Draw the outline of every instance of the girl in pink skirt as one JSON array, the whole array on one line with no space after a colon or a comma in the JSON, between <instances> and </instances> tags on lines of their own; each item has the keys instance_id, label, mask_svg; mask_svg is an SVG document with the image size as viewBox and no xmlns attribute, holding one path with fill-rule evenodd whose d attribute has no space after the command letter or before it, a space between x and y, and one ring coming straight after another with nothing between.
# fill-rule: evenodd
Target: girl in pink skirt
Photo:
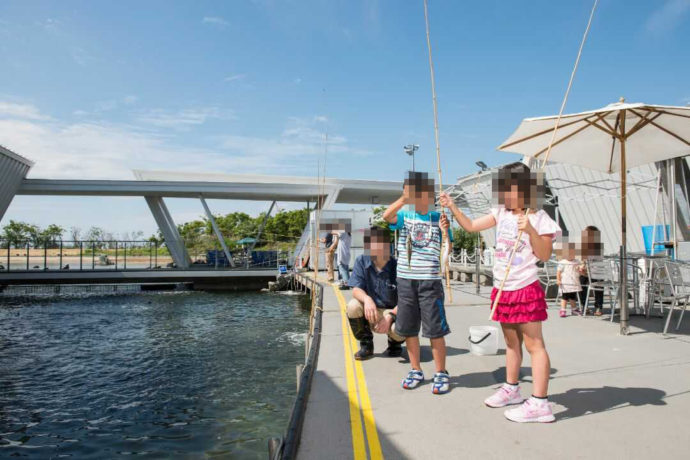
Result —
<instances>
[{"instance_id":1,"label":"girl in pink skirt","mask_svg":"<svg viewBox=\"0 0 690 460\"><path fill-rule=\"evenodd\" d=\"M448 195L441 194L440 203L451 210L458 223L468 232L477 232L496 226L496 242L493 273L494 285L491 296L492 306L519 233L523 231L493 319L501 323L506 345L506 381L497 392L484 401L487 406L495 408L521 404L517 407L504 412L507 419L517 422L551 422L555 420L547 398L550 362L543 340L541 322L547 319L547 306L544 292L538 280L537 261L547 261L551 257L553 240L561 233L560 227L540 208L539 197L544 192L542 182L522 163L514 163L500 169L497 176L493 178L494 196L499 203L488 215L472 220L462 213ZM522 343L531 355L533 387L532 396L526 400L521 396L519 384L519 373L522 361ZM525 216L526 209L530 209L529 215Z\"/></svg>"}]
</instances>

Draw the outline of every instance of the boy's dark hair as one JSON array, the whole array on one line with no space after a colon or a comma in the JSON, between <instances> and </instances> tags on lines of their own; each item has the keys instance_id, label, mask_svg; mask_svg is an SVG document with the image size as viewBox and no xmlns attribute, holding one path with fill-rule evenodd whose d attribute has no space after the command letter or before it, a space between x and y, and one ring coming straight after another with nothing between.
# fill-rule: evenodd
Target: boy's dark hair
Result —
<instances>
[{"instance_id":1,"label":"boy's dark hair","mask_svg":"<svg viewBox=\"0 0 690 460\"><path fill-rule=\"evenodd\" d=\"M372 241L382 241L385 243L390 243L390 234L388 230L380 227L373 226L365 230L364 237L364 244L366 245L371 244Z\"/></svg>"},{"instance_id":2,"label":"boy's dark hair","mask_svg":"<svg viewBox=\"0 0 690 460\"><path fill-rule=\"evenodd\" d=\"M600 232L600 231L597 227L593 225L586 226L584 230L590 232Z\"/></svg>"},{"instance_id":3,"label":"boy's dark hair","mask_svg":"<svg viewBox=\"0 0 690 460\"><path fill-rule=\"evenodd\" d=\"M424 172L408 171L404 183L404 185L414 188L418 192L434 192L435 190L434 179L429 177L428 173Z\"/></svg>"},{"instance_id":4,"label":"boy's dark hair","mask_svg":"<svg viewBox=\"0 0 690 460\"><path fill-rule=\"evenodd\" d=\"M533 209L540 209L543 202L544 191L543 174L539 173L532 173L529 167L525 164L521 162L515 162L502 167L492 176L492 188L494 192L494 199L501 204L503 194L511 191L513 185L517 186L519 194L523 197L525 207Z\"/></svg>"}]
</instances>

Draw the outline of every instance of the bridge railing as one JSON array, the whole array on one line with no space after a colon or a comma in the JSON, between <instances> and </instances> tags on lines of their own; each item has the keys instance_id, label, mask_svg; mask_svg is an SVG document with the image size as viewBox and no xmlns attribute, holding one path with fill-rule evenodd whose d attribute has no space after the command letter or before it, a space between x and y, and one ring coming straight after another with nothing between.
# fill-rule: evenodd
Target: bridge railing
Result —
<instances>
[{"instance_id":1,"label":"bridge railing","mask_svg":"<svg viewBox=\"0 0 690 460\"><path fill-rule=\"evenodd\" d=\"M11 241L0 238L0 272L19 271L83 271L110 270L114 271L135 270L173 270L177 268L164 242L143 240L57 240L35 241ZM284 251L253 251L249 253L237 251L232 253L235 269L275 268L287 263L288 253ZM231 265L226 259L223 252L212 249L197 253L192 259L192 269L230 269Z\"/></svg>"}]
</instances>

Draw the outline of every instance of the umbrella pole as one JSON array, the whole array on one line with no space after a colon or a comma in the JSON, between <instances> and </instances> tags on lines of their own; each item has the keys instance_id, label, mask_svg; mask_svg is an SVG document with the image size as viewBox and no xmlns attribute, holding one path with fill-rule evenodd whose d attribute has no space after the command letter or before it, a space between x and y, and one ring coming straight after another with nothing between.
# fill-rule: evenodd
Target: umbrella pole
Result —
<instances>
[{"instance_id":1,"label":"umbrella pole","mask_svg":"<svg viewBox=\"0 0 690 460\"><path fill-rule=\"evenodd\" d=\"M671 228L672 232L673 254L672 260L676 260L678 256L677 249L677 207L675 190L676 190L676 159L672 159L668 162L670 163L671 181L670 179L671 213L672 226Z\"/></svg>"},{"instance_id":2,"label":"umbrella pole","mask_svg":"<svg viewBox=\"0 0 690 460\"><path fill-rule=\"evenodd\" d=\"M628 305L627 282L627 184L626 155L625 148L626 144L625 127L625 110L621 110L619 117L620 123L619 125L621 133L620 140L620 154L621 200L621 241L620 284L620 335L628 335ZM615 311L611 311L612 317Z\"/></svg>"}]
</instances>

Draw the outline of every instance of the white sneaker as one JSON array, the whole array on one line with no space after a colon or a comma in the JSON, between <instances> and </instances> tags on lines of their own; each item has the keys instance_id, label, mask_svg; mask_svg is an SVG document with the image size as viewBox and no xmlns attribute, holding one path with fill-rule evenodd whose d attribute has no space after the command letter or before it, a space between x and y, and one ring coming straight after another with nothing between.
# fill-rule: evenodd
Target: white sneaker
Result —
<instances>
[{"instance_id":1,"label":"white sneaker","mask_svg":"<svg viewBox=\"0 0 690 460\"><path fill-rule=\"evenodd\" d=\"M495 393L483 402L488 406L494 408L498 408L516 404L521 404L524 400L520 393L520 387L506 384L503 384Z\"/></svg>"},{"instance_id":2,"label":"white sneaker","mask_svg":"<svg viewBox=\"0 0 690 460\"><path fill-rule=\"evenodd\" d=\"M519 407L507 410L504 413L505 417L509 420L520 423L527 423L531 422L548 423L555 421L555 418L552 412L551 406L548 402L548 400L542 400L535 398L529 398Z\"/></svg>"}]
</instances>

